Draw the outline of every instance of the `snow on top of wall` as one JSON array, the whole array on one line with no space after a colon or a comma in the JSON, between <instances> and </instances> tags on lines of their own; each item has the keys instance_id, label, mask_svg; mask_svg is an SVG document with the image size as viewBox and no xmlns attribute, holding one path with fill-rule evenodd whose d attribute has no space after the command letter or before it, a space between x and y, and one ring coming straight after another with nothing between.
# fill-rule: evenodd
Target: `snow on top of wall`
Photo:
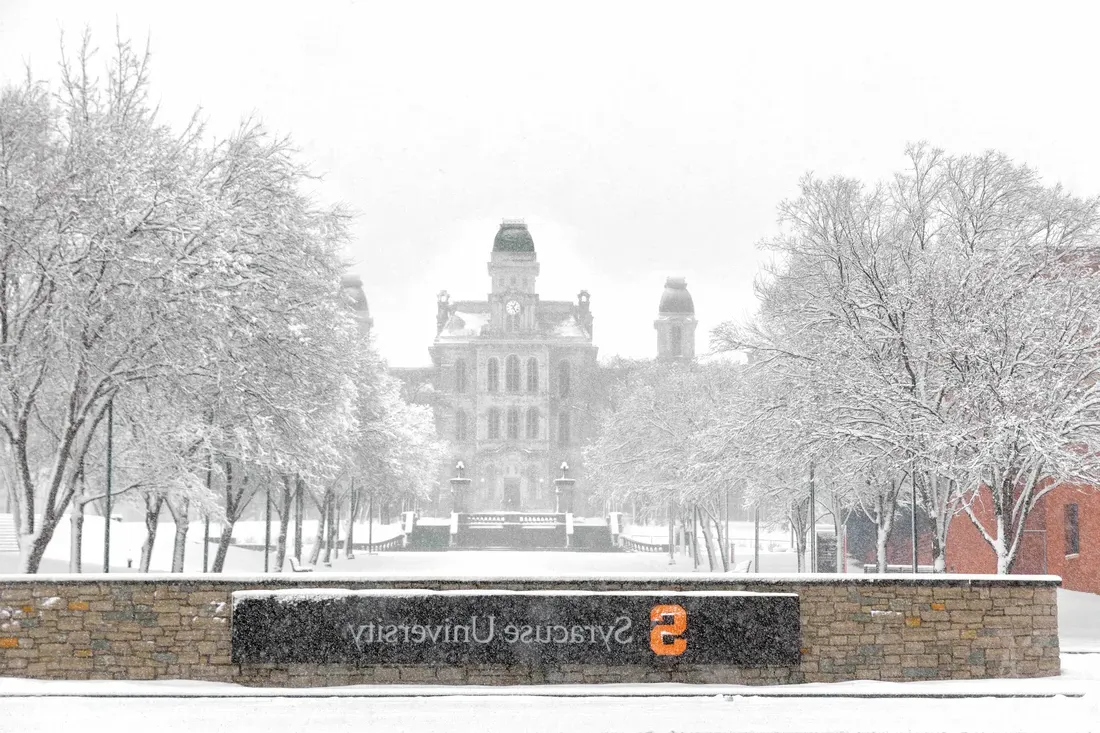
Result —
<instances>
[{"instance_id":1,"label":"snow on top of wall","mask_svg":"<svg viewBox=\"0 0 1100 733\"><path fill-rule=\"evenodd\" d=\"M314 589L282 589L235 591L231 595L234 607L240 602L246 600L269 599L285 603L352 597L385 597L394 598L419 597L516 596L562 597L567 596L601 596L658 597L677 596L700 597L798 597L796 593L765 593L746 591L609 591L565 590L546 590L524 591L493 589L436 590L426 589L365 589L318 588Z\"/></svg>"}]
</instances>

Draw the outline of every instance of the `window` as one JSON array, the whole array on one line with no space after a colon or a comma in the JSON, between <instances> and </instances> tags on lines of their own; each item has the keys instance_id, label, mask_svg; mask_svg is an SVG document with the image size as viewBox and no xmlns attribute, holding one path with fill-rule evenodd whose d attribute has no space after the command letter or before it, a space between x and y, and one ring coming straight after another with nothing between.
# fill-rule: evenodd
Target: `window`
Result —
<instances>
[{"instance_id":1,"label":"window","mask_svg":"<svg viewBox=\"0 0 1100 733\"><path fill-rule=\"evenodd\" d=\"M678 325L672 325L669 331L669 351L672 356L682 356L682 328Z\"/></svg>"},{"instance_id":2,"label":"window","mask_svg":"<svg viewBox=\"0 0 1100 733\"><path fill-rule=\"evenodd\" d=\"M1074 555L1079 554L1078 503L1064 505L1065 555Z\"/></svg>"},{"instance_id":3,"label":"window","mask_svg":"<svg viewBox=\"0 0 1100 733\"><path fill-rule=\"evenodd\" d=\"M569 361L562 361L559 365L558 384L559 392L559 396L564 398L569 395L571 384L571 371Z\"/></svg>"},{"instance_id":4,"label":"window","mask_svg":"<svg viewBox=\"0 0 1100 733\"><path fill-rule=\"evenodd\" d=\"M499 363L497 359L493 358L488 361L487 372L487 392L495 392L499 391Z\"/></svg>"},{"instance_id":5,"label":"window","mask_svg":"<svg viewBox=\"0 0 1100 733\"><path fill-rule=\"evenodd\" d=\"M521 318L522 314L522 309L516 313L512 314L510 313L506 313L505 329L509 332L516 332L520 331Z\"/></svg>"},{"instance_id":6,"label":"window","mask_svg":"<svg viewBox=\"0 0 1100 733\"><path fill-rule=\"evenodd\" d=\"M527 392L534 393L538 392L539 375L538 372L538 359L533 357L528 359L527 364Z\"/></svg>"},{"instance_id":7,"label":"window","mask_svg":"<svg viewBox=\"0 0 1100 733\"><path fill-rule=\"evenodd\" d=\"M467 416L464 410L458 410L455 414L455 441L463 441L467 440Z\"/></svg>"},{"instance_id":8,"label":"window","mask_svg":"<svg viewBox=\"0 0 1100 733\"><path fill-rule=\"evenodd\" d=\"M559 431L558 439L559 443L564 445L570 443L570 417L569 413L562 413L559 417Z\"/></svg>"},{"instance_id":9,"label":"window","mask_svg":"<svg viewBox=\"0 0 1100 733\"><path fill-rule=\"evenodd\" d=\"M483 493L488 499L492 499L495 494L496 478L496 470L494 466L490 465L484 469L484 475L482 479Z\"/></svg>"},{"instance_id":10,"label":"window","mask_svg":"<svg viewBox=\"0 0 1100 733\"><path fill-rule=\"evenodd\" d=\"M533 407L528 409L526 419L526 439L537 439L539 436L539 424L540 416L538 408Z\"/></svg>"},{"instance_id":11,"label":"window","mask_svg":"<svg viewBox=\"0 0 1100 733\"><path fill-rule=\"evenodd\" d=\"M509 355L506 360L506 390L509 392L518 392L520 388L520 364L518 356L514 355Z\"/></svg>"},{"instance_id":12,"label":"window","mask_svg":"<svg viewBox=\"0 0 1100 733\"><path fill-rule=\"evenodd\" d=\"M530 500L535 501L539 500L541 498L539 488L540 490L538 472L534 466L529 466L526 472L526 477L528 489L528 496Z\"/></svg>"},{"instance_id":13,"label":"window","mask_svg":"<svg viewBox=\"0 0 1100 733\"><path fill-rule=\"evenodd\" d=\"M500 410L494 407L489 409L487 416L487 437L491 440L495 440L500 438Z\"/></svg>"},{"instance_id":14,"label":"window","mask_svg":"<svg viewBox=\"0 0 1100 733\"><path fill-rule=\"evenodd\" d=\"M519 439L520 412L519 408L513 407L508 410L507 417L507 437L510 439Z\"/></svg>"},{"instance_id":15,"label":"window","mask_svg":"<svg viewBox=\"0 0 1100 733\"><path fill-rule=\"evenodd\" d=\"M467 388L466 365L464 360L460 359L456 361L454 369L455 375L455 391L458 393L465 393Z\"/></svg>"}]
</instances>

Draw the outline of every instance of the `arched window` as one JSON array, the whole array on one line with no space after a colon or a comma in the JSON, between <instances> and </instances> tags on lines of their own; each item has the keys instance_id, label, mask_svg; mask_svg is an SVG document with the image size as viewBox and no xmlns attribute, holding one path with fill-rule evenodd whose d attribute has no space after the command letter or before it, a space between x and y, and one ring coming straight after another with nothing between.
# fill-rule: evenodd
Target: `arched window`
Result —
<instances>
[{"instance_id":1,"label":"arched window","mask_svg":"<svg viewBox=\"0 0 1100 733\"><path fill-rule=\"evenodd\" d=\"M570 442L570 414L564 412L559 416L558 433L558 443L564 445Z\"/></svg>"},{"instance_id":2,"label":"arched window","mask_svg":"<svg viewBox=\"0 0 1100 733\"><path fill-rule=\"evenodd\" d=\"M487 415L487 437L491 440L496 440L500 438L501 419L500 410L494 407L489 409Z\"/></svg>"},{"instance_id":3,"label":"arched window","mask_svg":"<svg viewBox=\"0 0 1100 733\"><path fill-rule=\"evenodd\" d=\"M528 409L526 417L526 439L537 439L539 436L539 426L540 414L538 408L534 407Z\"/></svg>"},{"instance_id":4,"label":"arched window","mask_svg":"<svg viewBox=\"0 0 1100 733\"><path fill-rule=\"evenodd\" d=\"M455 362L454 370L455 382L455 391L458 393L465 393L467 389L467 385L466 364L464 360L460 359Z\"/></svg>"},{"instance_id":5,"label":"arched window","mask_svg":"<svg viewBox=\"0 0 1100 733\"><path fill-rule=\"evenodd\" d=\"M467 441L467 416L465 411L460 409L455 412L455 441Z\"/></svg>"},{"instance_id":6,"label":"arched window","mask_svg":"<svg viewBox=\"0 0 1100 733\"><path fill-rule=\"evenodd\" d=\"M558 381L559 397L565 397L569 395L571 387L571 369L569 361L562 361L559 365Z\"/></svg>"},{"instance_id":7,"label":"arched window","mask_svg":"<svg viewBox=\"0 0 1100 733\"><path fill-rule=\"evenodd\" d=\"M531 393L537 393L538 391L539 376L538 371L538 360L534 357L530 357L527 362L527 391Z\"/></svg>"},{"instance_id":8,"label":"arched window","mask_svg":"<svg viewBox=\"0 0 1100 733\"><path fill-rule=\"evenodd\" d=\"M507 435L508 439L519 439L520 410L516 406L508 409L507 418Z\"/></svg>"},{"instance_id":9,"label":"arched window","mask_svg":"<svg viewBox=\"0 0 1100 733\"><path fill-rule=\"evenodd\" d=\"M517 332L520 330L520 326L522 313L522 308L520 311L514 314L506 314L506 331L511 332Z\"/></svg>"},{"instance_id":10,"label":"arched window","mask_svg":"<svg viewBox=\"0 0 1100 733\"><path fill-rule=\"evenodd\" d=\"M678 325L672 325L669 330L670 352L671 356L682 356L682 328Z\"/></svg>"},{"instance_id":11,"label":"arched window","mask_svg":"<svg viewBox=\"0 0 1100 733\"><path fill-rule=\"evenodd\" d=\"M495 357L488 360L487 373L487 392L499 392L499 362Z\"/></svg>"},{"instance_id":12,"label":"arched window","mask_svg":"<svg viewBox=\"0 0 1100 733\"><path fill-rule=\"evenodd\" d=\"M510 392L518 392L520 388L520 364L518 356L514 355L509 355L506 360L506 365L505 369L506 373L506 390Z\"/></svg>"}]
</instances>

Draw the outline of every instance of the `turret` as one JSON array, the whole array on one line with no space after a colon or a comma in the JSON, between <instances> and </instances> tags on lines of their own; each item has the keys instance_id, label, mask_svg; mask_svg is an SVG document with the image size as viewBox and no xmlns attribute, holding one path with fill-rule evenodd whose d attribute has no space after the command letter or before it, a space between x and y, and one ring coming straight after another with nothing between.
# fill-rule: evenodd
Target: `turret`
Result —
<instances>
[{"instance_id":1,"label":"turret","mask_svg":"<svg viewBox=\"0 0 1100 733\"><path fill-rule=\"evenodd\" d=\"M657 320L653 323L657 333L657 357L659 361L692 360L695 355L695 332L697 323L695 317L693 300L686 287L686 280L682 277L668 277L660 301Z\"/></svg>"}]
</instances>

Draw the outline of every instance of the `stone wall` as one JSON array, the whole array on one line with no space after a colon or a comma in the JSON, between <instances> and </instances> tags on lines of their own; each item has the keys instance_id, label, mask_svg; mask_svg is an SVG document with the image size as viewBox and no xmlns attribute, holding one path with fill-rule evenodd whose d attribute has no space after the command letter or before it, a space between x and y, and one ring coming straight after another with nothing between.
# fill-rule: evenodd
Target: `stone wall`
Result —
<instances>
[{"instance_id":1,"label":"stone wall","mask_svg":"<svg viewBox=\"0 0 1100 733\"><path fill-rule=\"evenodd\" d=\"M432 579L317 574L263 577L168 575L0 576L0 675L44 679L213 680L261 686L299 686L377 683L462 684L509 684L635 682L732 683L762 684L839 681L856 679L897 680L1051 676L1059 673L1055 577L932 576L770 576L670 575L505 579L454 578ZM799 665L776 667L567 665L557 668L484 665L466 667L404 666L235 665L231 661L230 637L231 593L237 589L382 588L549 590L733 590L799 593L803 657Z\"/></svg>"}]
</instances>

